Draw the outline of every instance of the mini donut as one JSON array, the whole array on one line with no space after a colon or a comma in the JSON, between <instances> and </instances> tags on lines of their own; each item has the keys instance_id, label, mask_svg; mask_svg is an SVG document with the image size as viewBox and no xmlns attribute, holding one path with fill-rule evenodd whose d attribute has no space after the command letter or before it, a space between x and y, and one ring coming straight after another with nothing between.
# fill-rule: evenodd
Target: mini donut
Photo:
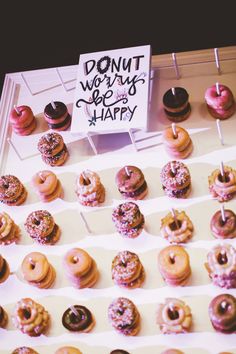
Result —
<instances>
[{"instance_id":1,"label":"mini donut","mask_svg":"<svg viewBox=\"0 0 236 354\"><path fill-rule=\"evenodd\" d=\"M82 276L87 273L90 268L92 264L92 259L90 255L84 250L80 248L73 248L68 251L65 256L64 260L64 264L66 271L67 271L73 276L79 277Z\"/></svg>"},{"instance_id":2,"label":"mini donut","mask_svg":"<svg viewBox=\"0 0 236 354\"><path fill-rule=\"evenodd\" d=\"M182 243L186 242L190 239L192 238L193 232L193 225L190 219L184 211L181 211L175 210L175 219L171 212L168 213L165 217L161 219L161 235L171 243Z\"/></svg>"},{"instance_id":3,"label":"mini donut","mask_svg":"<svg viewBox=\"0 0 236 354\"><path fill-rule=\"evenodd\" d=\"M35 337L39 336L47 331L49 325L50 319L48 312L44 308L44 307L36 302L30 298L24 298L17 302L12 317L13 324L23 333L25 333L30 336Z\"/></svg>"},{"instance_id":4,"label":"mini donut","mask_svg":"<svg viewBox=\"0 0 236 354\"><path fill-rule=\"evenodd\" d=\"M55 280L56 275L55 271L53 267L48 261L46 256L39 252L31 252L30 254L26 255L22 262L21 266L21 270L23 274L24 279L31 285L35 286L42 289L46 289L51 287Z\"/></svg>"},{"instance_id":5,"label":"mini donut","mask_svg":"<svg viewBox=\"0 0 236 354\"><path fill-rule=\"evenodd\" d=\"M120 297L112 301L108 308L108 318L113 328L124 335L129 336L133 336L137 335L140 329L140 315L136 306L132 301L124 297Z\"/></svg>"},{"instance_id":6,"label":"mini donut","mask_svg":"<svg viewBox=\"0 0 236 354\"><path fill-rule=\"evenodd\" d=\"M49 202L59 197L61 197L62 193L62 187L60 182L57 178L57 176L51 171L45 170L43 171L38 172L33 176L32 181L33 187L34 187L40 198L43 202Z\"/></svg>"},{"instance_id":7,"label":"mini donut","mask_svg":"<svg viewBox=\"0 0 236 354\"><path fill-rule=\"evenodd\" d=\"M33 112L32 111L30 107L25 105L20 105L22 106L17 106L17 111L15 109L12 109L9 119L10 119L10 123L15 126L17 126L23 128L29 124L34 118ZM18 110L20 113L20 115L19 116L17 112Z\"/></svg>"},{"instance_id":8,"label":"mini donut","mask_svg":"<svg viewBox=\"0 0 236 354\"><path fill-rule=\"evenodd\" d=\"M190 173L186 165L179 161L171 161L173 162L169 162L162 168L160 177L161 179L162 187L166 195L173 198L186 198L188 195L190 191L191 183L191 178ZM174 173L173 171L174 168Z\"/></svg>"},{"instance_id":9,"label":"mini donut","mask_svg":"<svg viewBox=\"0 0 236 354\"><path fill-rule=\"evenodd\" d=\"M140 287L144 281L145 276L144 269L141 262L139 258L135 253L128 251L120 251L115 257L112 262L112 278L116 284L122 287L130 289Z\"/></svg>"},{"instance_id":10,"label":"mini donut","mask_svg":"<svg viewBox=\"0 0 236 354\"><path fill-rule=\"evenodd\" d=\"M50 129L57 130L65 130L70 126L71 122L71 117L69 113L68 112L67 106L62 102L58 101L54 101L55 109L51 103L50 103L45 107L44 112L44 117Z\"/></svg>"},{"instance_id":11,"label":"mini donut","mask_svg":"<svg viewBox=\"0 0 236 354\"><path fill-rule=\"evenodd\" d=\"M86 170L78 176L76 183L79 190L79 193L83 195L86 195L94 193L97 189L100 183L100 178L97 173L94 172L89 170Z\"/></svg>"},{"instance_id":12,"label":"mini donut","mask_svg":"<svg viewBox=\"0 0 236 354\"><path fill-rule=\"evenodd\" d=\"M49 264L46 257L42 253L38 252L32 252L27 255L24 258L21 265L21 269L25 280L31 282L39 282L44 279L47 274L49 270Z\"/></svg>"},{"instance_id":13,"label":"mini donut","mask_svg":"<svg viewBox=\"0 0 236 354\"><path fill-rule=\"evenodd\" d=\"M5 204L12 206L14 206L22 204L25 200L27 196L27 193L23 185L18 178L12 175L6 175L0 177L0 201Z\"/></svg>"},{"instance_id":14,"label":"mini donut","mask_svg":"<svg viewBox=\"0 0 236 354\"><path fill-rule=\"evenodd\" d=\"M168 154L174 158L180 159L184 159L188 157L192 152L193 150L193 146L192 141L187 131L179 126L176 126L176 136L174 136L172 127L169 127L164 130L162 135L162 139L165 149Z\"/></svg>"},{"instance_id":15,"label":"mini donut","mask_svg":"<svg viewBox=\"0 0 236 354\"><path fill-rule=\"evenodd\" d=\"M220 294L212 299L209 305L208 309L209 315L212 325L216 331L224 333L232 333L236 332L236 299L233 295L229 294Z\"/></svg>"},{"instance_id":16,"label":"mini donut","mask_svg":"<svg viewBox=\"0 0 236 354\"><path fill-rule=\"evenodd\" d=\"M44 238L45 237L52 233L55 223L53 218L51 214L46 210L38 210L29 214L26 220L25 225L26 230L31 236L36 237Z\"/></svg>"},{"instance_id":17,"label":"mini donut","mask_svg":"<svg viewBox=\"0 0 236 354\"><path fill-rule=\"evenodd\" d=\"M61 152L63 150L64 146L64 142L63 138L60 134L55 132L51 132L44 135L39 139L38 144L38 149L43 156L45 157L49 157L54 156Z\"/></svg>"},{"instance_id":18,"label":"mini donut","mask_svg":"<svg viewBox=\"0 0 236 354\"><path fill-rule=\"evenodd\" d=\"M144 225L145 220L143 215L140 211L138 205L133 202L126 202L119 205L115 208L113 209L112 216L112 220L114 223L117 230L122 236L130 238L134 238L138 236L142 232Z\"/></svg>"},{"instance_id":19,"label":"mini donut","mask_svg":"<svg viewBox=\"0 0 236 354\"><path fill-rule=\"evenodd\" d=\"M44 171L37 172L32 178L32 183L36 190L40 193L45 194L47 195L52 193L55 189L57 182L57 177L53 172L48 170L44 170Z\"/></svg>"},{"instance_id":20,"label":"mini donut","mask_svg":"<svg viewBox=\"0 0 236 354\"><path fill-rule=\"evenodd\" d=\"M148 191L146 182L142 171L137 167L128 165L119 170L116 175L115 180L116 183L119 191L126 199L134 199L136 200L143 199L146 195Z\"/></svg>"},{"instance_id":21,"label":"mini donut","mask_svg":"<svg viewBox=\"0 0 236 354\"><path fill-rule=\"evenodd\" d=\"M189 101L189 97L188 93L185 88L179 87L175 87L175 94L173 94L172 89L167 90L164 95L163 98L163 103L164 111L166 114L168 119L175 122L179 122L184 120L188 118L191 112L191 107Z\"/></svg>"},{"instance_id":22,"label":"mini donut","mask_svg":"<svg viewBox=\"0 0 236 354\"><path fill-rule=\"evenodd\" d=\"M13 129L16 134L21 135L27 135L31 134L36 127L36 120L30 107L24 105L17 107L17 112L15 108L11 111L9 119ZM20 114L17 113L18 110Z\"/></svg>"},{"instance_id":23,"label":"mini donut","mask_svg":"<svg viewBox=\"0 0 236 354\"><path fill-rule=\"evenodd\" d=\"M74 305L70 307L63 313L62 319L62 323L64 327L70 331L75 332L84 332L86 333L91 331L95 324L95 321L91 312L87 307L80 305Z\"/></svg>"},{"instance_id":24,"label":"mini donut","mask_svg":"<svg viewBox=\"0 0 236 354\"><path fill-rule=\"evenodd\" d=\"M185 285L191 273L191 270L189 256L183 247L178 245L172 245L166 247L161 250L158 256L158 266L161 274L164 280L168 285L173 286L181 286Z\"/></svg>"},{"instance_id":25,"label":"mini donut","mask_svg":"<svg viewBox=\"0 0 236 354\"><path fill-rule=\"evenodd\" d=\"M101 182L100 178L98 174L94 172L89 170L85 170L77 177L76 182L76 193L81 204L87 206L96 206L99 204L103 203L105 199L105 189Z\"/></svg>"},{"instance_id":26,"label":"mini donut","mask_svg":"<svg viewBox=\"0 0 236 354\"><path fill-rule=\"evenodd\" d=\"M55 223L53 218L51 214L46 210L38 210L29 214L24 225L31 238L40 244L45 244L52 245L56 243L60 238L60 233L61 235L60 229L56 223Z\"/></svg>"},{"instance_id":27,"label":"mini donut","mask_svg":"<svg viewBox=\"0 0 236 354\"><path fill-rule=\"evenodd\" d=\"M161 181L163 185L166 189L177 190L181 190L188 186L189 186L190 182L191 182L190 173L186 165L179 161L171 161L173 162L168 162L163 168L161 172ZM171 163L173 163L173 168L175 169L175 173L173 173L171 167Z\"/></svg>"},{"instance_id":28,"label":"mini donut","mask_svg":"<svg viewBox=\"0 0 236 354\"><path fill-rule=\"evenodd\" d=\"M140 210L137 204L133 202L124 202L126 203L119 204L118 207L113 210L113 215L112 213L113 221L119 226L125 228L131 228L135 227L140 224L141 221L142 223L142 217L140 214Z\"/></svg>"},{"instance_id":29,"label":"mini donut","mask_svg":"<svg viewBox=\"0 0 236 354\"><path fill-rule=\"evenodd\" d=\"M4 307L0 306L0 328L5 328L8 322L8 316L6 312L3 308Z\"/></svg>"},{"instance_id":30,"label":"mini donut","mask_svg":"<svg viewBox=\"0 0 236 354\"><path fill-rule=\"evenodd\" d=\"M208 252L207 257L207 263L204 264L212 281L214 285L224 288L236 288L236 250L233 246L228 244L222 245L216 245L212 250Z\"/></svg>"},{"instance_id":31,"label":"mini donut","mask_svg":"<svg viewBox=\"0 0 236 354\"><path fill-rule=\"evenodd\" d=\"M157 315L156 320L160 327L160 329L163 334L178 333L184 333L189 332L192 324L192 316L190 307L181 300L174 298L167 298L164 304L158 304Z\"/></svg>"},{"instance_id":32,"label":"mini donut","mask_svg":"<svg viewBox=\"0 0 236 354\"><path fill-rule=\"evenodd\" d=\"M164 143L166 147L179 151L185 150L188 145L190 141L190 137L188 133L185 129L181 127L176 125L176 132L177 136L174 136L172 128L173 127L169 127L164 130L162 136L163 143Z\"/></svg>"},{"instance_id":33,"label":"mini donut","mask_svg":"<svg viewBox=\"0 0 236 354\"><path fill-rule=\"evenodd\" d=\"M78 349L74 347L70 346L63 346L65 347L61 347L56 350L55 354L82 354L82 352Z\"/></svg>"},{"instance_id":34,"label":"mini donut","mask_svg":"<svg viewBox=\"0 0 236 354\"><path fill-rule=\"evenodd\" d=\"M212 173L208 178L209 188L209 190L213 198L217 198L218 201L221 202L227 201L232 199L234 196L236 192L236 170L228 166L224 166L225 181L223 181L223 180L220 169L215 169Z\"/></svg>"},{"instance_id":35,"label":"mini donut","mask_svg":"<svg viewBox=\"0 0 236 354\"><path fill-rule=\"evenodd\" d=\"M11 354L39 354L39 353L32 349L33 348L27 347L23 346L25 347L20 347L15 349Z\"/></svg>"},{"instance_id":36,"label":"mini donut","mask_svg":"<svg viewBox=\"0 0 236 354\"><path fill-rule=\"evenodd\" d=\"M205 99L207 104L214 109L222 109L226 110L231 106L234 99L232 92L227 86L220 84L219 83L219 87L220 95L218 95L216 87L216 85L214 85L208 88L207 89L205 93Z\"/></svg>"},{"instance_id":37,"label":"mini donut","mask_svg":"<svg viewBox=\"0 0 236 354\"><path fill-rule=\"evenodd\" d=\"M225 221L223 221L222 216L221 210L218 210L212 217L210 223L210 228L212 233L215 238L223 239L230 238L228 239L235 238L236 236L236 217L235 213L231 210L227 209L224 210L225 217Z\"/></svg>"},{"instance_id":38,"label":"mini donut","mask_svg":"<svg viewBox=\"0 0 236 354\"><path fill-rule=\"evenodd\" d=\"M73 285L78 288L92 287L98 280L99 274L95 260L84 250L80 248L74 248L69 250L66 254L64 258L64 266L67 274Z\"/></svg>"}]
</instances>

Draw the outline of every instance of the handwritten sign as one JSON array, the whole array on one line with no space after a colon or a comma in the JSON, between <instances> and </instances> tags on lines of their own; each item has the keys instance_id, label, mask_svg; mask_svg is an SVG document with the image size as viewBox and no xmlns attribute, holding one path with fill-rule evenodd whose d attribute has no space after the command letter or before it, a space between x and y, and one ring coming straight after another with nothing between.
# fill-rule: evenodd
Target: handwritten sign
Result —
<instances>
[{"instance_id":1,"label":"handwritten sign","mask_svg":"<svg viewBox=\"0 0 236 354\"><path fill-rule=\"evenodd\" d=\"M73 109L71 132L105 132L126 131L132 128L145 128L147 124L148 104L150 69L151 49L148 44L147 46L143 46L120 49L102 52L98 52L80 55Z\"/></svg>"}]
</instances>

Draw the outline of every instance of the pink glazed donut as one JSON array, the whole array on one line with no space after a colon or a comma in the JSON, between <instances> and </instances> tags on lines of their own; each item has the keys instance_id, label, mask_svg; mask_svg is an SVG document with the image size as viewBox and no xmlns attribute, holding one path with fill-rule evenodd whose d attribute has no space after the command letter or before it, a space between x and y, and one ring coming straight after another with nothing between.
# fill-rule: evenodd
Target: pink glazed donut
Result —
<instances>
[{"instance_id":1,"label":"pink glazed donut","mask_svg":"<svg viewBox=\"0 0 236 354\"><path fill-rule=\"evenodd\" d=\"M219 87L220 95L217 94L216 84L208 88L205 93L205 99L207 104L212 108L216 110L222 110L220 109L226 110L230 108L234 101L235 100L231 91L227 86L220 84Z\"/></svg>"}]
</instances>

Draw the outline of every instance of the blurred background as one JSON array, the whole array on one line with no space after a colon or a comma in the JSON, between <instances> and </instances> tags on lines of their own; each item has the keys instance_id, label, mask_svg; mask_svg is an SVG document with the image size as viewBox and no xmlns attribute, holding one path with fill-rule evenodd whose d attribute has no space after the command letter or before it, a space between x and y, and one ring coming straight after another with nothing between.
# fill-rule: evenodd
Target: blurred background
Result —
<instances>
[{"instance_id":1,"label":"blurred background","mask_svg":"<svg viewBox=\"0 0 236 354\"><path fill-rule=\"evenodd\" d=\"M203 49L236 45L235 14L230 0L223 2L219 6L217 2L209 1L210 9L206 8L207 1L202 3L198 1L185 3L181 1L152 1L146 0L141 3L134 1L84 1L71 1L55 2L49 1L45 2L21 1L15 2L11 0L4 4L4 11L1 11L0 31L1 35L0 78L0 93L6 73L59 66L73 65L78 63L79 55L83 53L127 47L147 44L151 44L153 54L159 54Z\"/></svg>"}]
</instances>

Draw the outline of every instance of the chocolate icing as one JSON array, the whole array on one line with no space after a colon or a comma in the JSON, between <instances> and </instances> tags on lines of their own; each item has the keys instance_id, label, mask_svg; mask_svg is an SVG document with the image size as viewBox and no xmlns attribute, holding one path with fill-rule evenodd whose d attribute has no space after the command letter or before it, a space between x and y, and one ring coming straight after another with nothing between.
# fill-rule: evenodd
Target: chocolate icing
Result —
<instances>
[{"instance_id":1,"label":"chocolate icing","mask_svg":"<svg viewBox=\"0 0 236 354\"><path fill-rule=\"evenodd\" d=\"M77 316L70 307L64 313L62 319L62 323L64 327L70 331L78 331L78 332L82 331L86 331L87 328L92 324L93 320L92 315L89 309L88 309L84 306L79 305L75 305L73 306L78 314Z\"/></svg>"},{"instance_id":2,"label":"chocolate icing","mask_svg":"<svg viewBox=\"0 0 236 354\"><path fill-rule=\"evenodd\" d=\"M167 107L174 109L180 107L185 104L188 100L189 96L187 92L184 88L180 87L175 87L175 94L174 96L171 89L170 89L164 94L163 99L163 104Z\"/></svg>"},{"instance_id":3,"label":"chocolate icing","mask_svg":"<svg viewBox=\"0 0 236 354\"><path fill-rule=\"evenodd\" d=\"M111 350L110 354L130 354L130 353L124 350L120 349L116 349L112 351Z\"/></svg>"},{"instance_id":4,"label":"chocolate icing","mask_svg":"<svg viewBox=\"0 0 236 354\"><path fill-rule=\"evenodd\" d=\"M224 333L233 333L236 329L236 299L233 295L229 294L221 294L212 299L212 300L209 306L209 314L211 322L214 328L218 331ZM223 302L227 303L226 304L225 308L221 307Z\"/></svg>"},{"instance_id":5,"label":"chocolate icing","mask_svg":"<svg viewBox=\"0 0 236 354\"><path fill-rule=\"evenodd\" d=\"M67 106L62 102L58 101L54 101L54 102L56 106L56 110L54 110L50 102L48 105L47 104L44 110L44 115L51 119L57 119L64 115L67 111Z\"/></svg>"}]
</instances>

